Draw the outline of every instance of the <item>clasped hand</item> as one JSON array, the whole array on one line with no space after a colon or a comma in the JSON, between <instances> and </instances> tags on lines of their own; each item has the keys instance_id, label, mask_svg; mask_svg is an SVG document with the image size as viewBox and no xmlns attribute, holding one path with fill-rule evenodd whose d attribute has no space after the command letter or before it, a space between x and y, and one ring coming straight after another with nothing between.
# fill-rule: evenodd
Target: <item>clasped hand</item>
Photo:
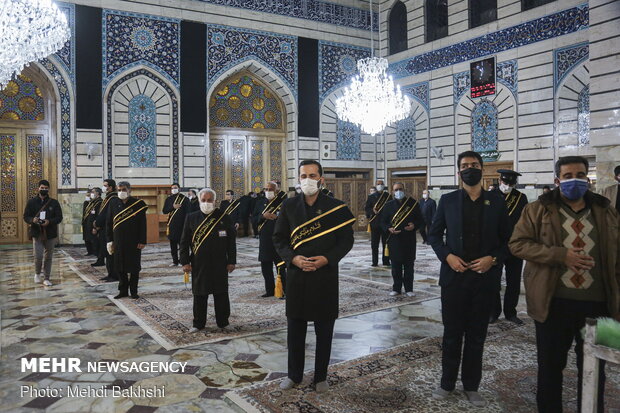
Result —
<instances>
[{"instance_id":1,"label":"clasped hand","mask_svg":"<svg viewBox=\"0 0 620 413\"><path fill-rule=\"evenodd\" d=\"M453 254L449 254L446 258L446 261L451 268L455 271L460 273L464 272L468 270L474 271L478 273L486 273L492 267L493 263L493 259L491 256L487 256L474 260L470 262L466 262L461 258Z\"/></svg>"},{"instance_id":2,"label":"clasped hand","mask_svg":"<svg viewBox=\"0 0 620 413\"><path fill-rule=\"evenodd\" d=\"M306 257L304 256L298 255L293 258L292 263L299 268L306 272L315 271L328 264L327 258L323 256Z\"/></svg>"},{"instance_id":3,"label":"clasped hand","mask_svg":"<svg viewBox=\"0 0 620 413\"><path fill-rule=\"evenodd\" d=\"M565 260L565 265L572 271L578 274L589 270L593 268L595 264L593 257L588 255L584 252L583 248L569 248Z\"/></svg>"},{"instance_id":4,"label":"clasped hand","mask_svg":"<svg viewBox=\"0 0 620 413\"><path fill-rule=\"evenodd\" d=\"M272 213L266 212L263 215L264 218L269 220L273 220L277 219L277 215Z\"/></svg>"}]
</instances>

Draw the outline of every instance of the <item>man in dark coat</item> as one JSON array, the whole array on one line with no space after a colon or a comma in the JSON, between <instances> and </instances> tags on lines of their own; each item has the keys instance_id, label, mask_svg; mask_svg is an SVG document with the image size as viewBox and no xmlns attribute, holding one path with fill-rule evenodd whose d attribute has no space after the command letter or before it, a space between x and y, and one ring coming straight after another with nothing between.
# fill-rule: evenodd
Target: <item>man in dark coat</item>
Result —
<instances>
[{"instance_id":1,"label":"man in dark coat","mask_svg":"<svg viewBox=\"0 0 620 413\"><path fill-rule=\"evenodd\" d=\"M501 264L509 255L507 244L512 230L504 199L493 192L484 191L481 184L483 161L478 152L466 151L458 155L459 175L463 183L463 188L441 196L429 235L429 242L441 263L439 283L441 290L442 318L444 326L442 349L442 375L440 387L433 391L432 397L444 400L454 390L461 362L461 378L466 397L475 407L483 407L487 403L478 392L482 374L482 358L489 320L495 297L500 288Z\"/></svg>"},{"instance_id":2,"label":"man in dark coat","mask_svg":"<svg viewBox=\"0 0 620 413\"><path fill-rule=\"evenodd\" d=\"M352 225L355 220L351 212L342 201L322 194L319 190L323 180L321 166L316 160L301 161L299 171L302 194L285 200L275 226L273 238L276 250L285 262L287 269L286 302L288 357L288 377L279 385L283 389L289 389L300 383L303 377L305 353L305 340L308 322L313 320L317 338L314 379L316 390L320 392L329 389L326 379L330 355L334 324L338 314L338 263L351 249L354 242Z\"/></svg>"},{"instance_id":3,"label":"man in dark coat","mask_svg":"<svg viewBox=\"0 0 620 413\"><path fill-rule=\"evenodd\" d=\"M213 294L217 327L224 328L229 324L230 307L228 291L228 274L235 270L236 258L236 232L231 219L221 209L215 208L216 195L213 190L206 188L199 192L200 211L188 215L184 227L180 245L180 259L184 271L192 274L193 312L193 326L190 332L196 332L205 328L206 322L208 295Z\"/></svg>"},{"instance_id":4,"label":"man in dark coat","mask_svg":"<svg viewBox=\"0 0 620 413\"><path fill-rule=\"evenodd\" d=\"M264 189L266 197L258 199L255 208L254 215L259 217L259 252L258 259L261 263L261 268L265 283L265 293L261 297L270 297L274 296L275 284L273 267L278 268L278 264L282 261L275 249L272 237L275 227L275 223L279 213L282 203L286 197L286 193L280 190L276 182L270 181ZM281 280L285 283L286 271L283 267L280 271Z\"/></svg>"},{"instance_id":5,"label":"man in dark coat","mask_svg":"<svg viewBox=\"0 0 620 413\"><path fill-rule=\"evenodd\" d=\"M179 265L178 248L186 216L190 206L189 205L190 201L184 194L180 193L180 186L176 183L171 184L171 195L167 197L162 210L163 214L168 214L166 232L169 240L173 262L170 266L175 266Z\"/></svg>"},{"instance_id":6,"label":"man in dark coat","mask_svg":"<svg viewBox=\"0 0 620 413\"><path fill-rule=\"evenodd\" d=\"M62 210L58 201L49 196L50 183L46 180L39 180L38 194L27 202L23 216L24 221L29 225L29 237L33 242L35 265L34 283L42 283L46 286L52 286L50 279L52 267L52 261L53 251L58 239L58 224L62 221L63 217ZM44 280L41 279L41 271L43 269Z\"/></svg>"},{"instance_id":7,"label":"man in dark coat","mask_svg":"<svg viewBox=\"0 0 620 413\"><path fill-rule=\"evenodd\" d=\"M118 281L118 275L115 269L113 256L108 251L106 246L108 242L107 231L107 218L109 214L109 208L120 201L116 191L116 183L114 179L105 179L103 183L104 191L106 195L102 203L98 214L95 220L95 228L97 232L100 248L100 254L97 261L90 265L95 266L101 266L105 265L107 270L107 276L100 279L107 282Z\"/></svg>"},{"instance_id":8,"label":"man in dark coat","mask_svg":"<svg viewBox=\"0 0 620 413\"><path fill-rule=\"evenodd\" d=\"M436 210L436 204L435 200L431 198L430 191L424 189L422 196L422 200L419 201L423 217L425 221L424 227L420 229L424 244L427 244L427 234L430 229L431 223Z\"/></svg>"},{"instance_id":9,"label":"man in dark coat","mask_svg":"<svg viewBox=\"0 0 620 413\"><path fill-rule=\"evenodd\" d=\"M523 264L523 260L510 254L504 262L506 278L506 289L504 295L503 310L506 320L510 321L518 325L522 325L523 321L517 317L517 308L520 292L521 279ZM500 169L496 171L500 173L499 186L495 191L498 195L504 197L512 229L516 225L524 208L528 203L527 196L515 188L518 178L521 174L512 170ZM501 291L499 291L495 298L494 309L491 315L490 324L497 321L502 311Z\"/></svg>"},{"instance_id":10,"label":"man in dark coat","mask_svg":"<svg viewBox=\"0 0 620 413\"><path fill-rule=\"evenodd\" d=\"M237 199L235 199L235 195L233 190L227 190L225 194L225 199L220 202L220 209L230 217L236 230L238 230L240 221L240 201Z\"/></svg>"},{"instance_id":11,"label":"man in dark coat","mask_svg":"<svg viewBox=\"0 0 620 413\"><path fill-rule=\"evenodd\" d=\"M249 227L250 223L250 217L253 211L250 209L251 205L252 197L251 199L252 192L247 194L240 197L239 200L240 205L239 208L239 223L243 230L243 236L246 237L250 235L250 231ZM238 230L238 236L240 235Z\"/></svg>"},{"instance_id":12,"label":"man in dark coat","mask_svg":"<svg viewBox=\"0 0 620 413\"><path fill-rule=\"evenodd\" d=\"M252 214L250 218L251 221L254 238L259 239L258 228L258 224L261 216L255 216L254 212L256 208L256 203L260 200L258 199L264 198L264 194L262 191L259 193L252 193L251 197L250 206L250 211L252 211Z\"/></svg>"},{"instance_id":13,"label":"man in dark coat","mask_svg":"<svg viewBox=\"0 0 620 413\"><path fill-rule=\"evenodd\" d=\"M189 209L187 212L187 214L198 211L200 210L199 205L199 201L197 195L197 190L191 188L188 192L189 204Z\"/></svg>"},{"instance_id":14,"label":"man in dark coat","mask_svg":"<svg viewBox=\"0 0 620 413\"><path fill-rule=\"evenodd\" d=\"M110 206L106 223L108 242L107 247L109 252L113 255L115 268L119 276L119 294L113 298L119 299L128 296L128 289L131 294L131 298L138 299L138 287L139 273L141 269L141 251L146 245L147 234L146 229L146 212L148 207L144 201L131 196L131 186L129 182L123 181L118 183L118 197L120 201L115 203Z\"/></svg>"},{"instance_id":15,"label":"man in dark coat","mask_svg":"<svg viewBox=\"0 0 620 413\"><path fill-rule=\"evenodd\" d=\"M412 197L407 197L404 191L404 184L398 182L393 184L393 200L387 202L381 214L381 229L388 234L387 246L389 251L393 281L393 286L390 296L401 294L404 283L405 294L409 297L413 297L414 262L416 257L416 230L424 227L425 223L418 202Z\"/></svg>"},{"instance_id":16,"label":"man in dark coat","mask_svg":"<svg viewBox=\"0 0 620 413\"><path fill-rule=\"evenodd\" d=\"M391 200L392 198L389 192L385 190L383 180L379 179L376 182L376 191L368 196L365 206L365 213L370 223L371 235L372 267L378 266L379 248L379 244L381 240L381 252L383 265L390 265L390 259L384 254L387 236L387 233L381 228L381 213L387 201Z\"/></svg>"},{"instance_id":17,"label":"man in dark coat","mask_svg":"<svg viewBox=\"0 0 620 413\"><path fill-rule=\"evenodd\" d=\"M99 244L97 234L94 225L95 221L102 203L101 192L101 188L93 188L91 191L87 192L89 200L88 202L85 201L83 206L82 225L83 236L87 249L87 256L92 255L99 256Z\"/></svg>"}]
</instances>

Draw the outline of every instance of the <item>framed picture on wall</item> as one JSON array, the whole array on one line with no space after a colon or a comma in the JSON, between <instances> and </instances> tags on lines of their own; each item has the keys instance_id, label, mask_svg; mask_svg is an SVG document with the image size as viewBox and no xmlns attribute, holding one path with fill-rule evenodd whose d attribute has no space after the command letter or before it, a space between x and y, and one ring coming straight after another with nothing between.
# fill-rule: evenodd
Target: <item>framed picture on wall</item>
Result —
<instances>
[{"instance_id":1,"label":"framed picture on wall","mask_svg":"<svg viewBox=\"0 0 620 413\"><path fill-rule=\"evenodd\" d=\"M471 97L473 98L495 94L496 85L495 84L495 58L491 57L486 59L470 63L471 93Z\"/></svg>"}]
</instances>

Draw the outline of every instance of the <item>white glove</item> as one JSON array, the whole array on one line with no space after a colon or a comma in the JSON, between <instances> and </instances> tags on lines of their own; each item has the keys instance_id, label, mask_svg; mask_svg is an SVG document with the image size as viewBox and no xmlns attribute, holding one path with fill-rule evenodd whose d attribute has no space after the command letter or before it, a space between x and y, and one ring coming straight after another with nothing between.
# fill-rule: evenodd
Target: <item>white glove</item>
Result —
<instances>
[{"instance_id":1,"label":"white glove","mask_svg":"<svg viewBox=\"0 0 620 413\"><path fill-rule=\"evenodd\" d=\"M113 255L114 253L114 247L113 242L108 242L107 245L107 250L110 255Z\"/></svg>"}]
</instances>

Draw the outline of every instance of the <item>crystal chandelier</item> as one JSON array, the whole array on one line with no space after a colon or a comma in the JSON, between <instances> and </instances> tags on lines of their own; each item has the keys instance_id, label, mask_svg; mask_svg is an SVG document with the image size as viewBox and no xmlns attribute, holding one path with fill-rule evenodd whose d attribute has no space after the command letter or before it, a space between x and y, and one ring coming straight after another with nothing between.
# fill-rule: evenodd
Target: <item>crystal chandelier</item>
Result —
<instances>
[{"instance_id":1,"label":"crystal chandelier","mask_svg":"<svg viewBox=\"0 0 620 413\"><path fill-rule=\"evenodd\" d=\"M62 48L70 36L70 30L65 16L51 0L0 0L0 90L11 80L13 76L21 73L22 69L30 63L46 57Z\"/></svg>"},{"instance_id":2,"label":"crystal chandelier","mask_svg":"<svg viewBox=\"0 0 620 413\"><path fill-rule=\"evenodd\" d=\"M358 125L362 131L373 136L384 130L386 126L408 116L411 109L411 103L408 97L402 94L399 86L395 87L392 77L387 75L388 61L384 58L374 56L374 52L372 36L373 23L372 0L370 4L371 22L371 57L358 60L357 65L359 74L352 78L350 86L344 89L343 95L335 101L335 110L338 118Z\"/></svg>"}]
</instances>

